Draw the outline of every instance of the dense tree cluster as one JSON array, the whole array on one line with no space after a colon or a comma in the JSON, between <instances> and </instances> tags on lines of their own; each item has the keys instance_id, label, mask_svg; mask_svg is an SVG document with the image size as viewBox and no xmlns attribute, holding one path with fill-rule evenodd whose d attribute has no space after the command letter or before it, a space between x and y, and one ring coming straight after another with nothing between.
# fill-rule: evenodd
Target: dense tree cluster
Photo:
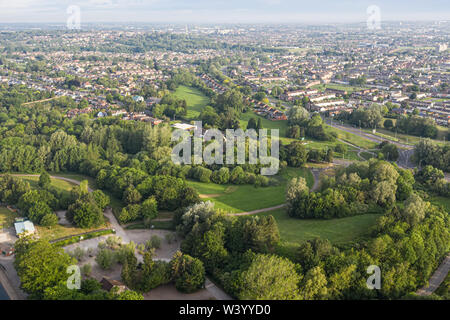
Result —
<instances>
[{"instance_id":1,"label":"dense tree cluster","mask_svg":"<svg viewBox=\"0 0 450 320\"><path fill-rule=\"evenodd\" d=\"M344 120L349 122L356 126L360 126L364 128L370 128L372 129L382 127L383 117L386 113L387 115L388 110L386 106L379 105L374 103L371 107L362 107L357 109L350 113L348 112L342 112L336 116L336 120Z\"/></svg>"},{"instance_id":2,"label":"dense tree cluster","mask_svg":"<svg viewBox=\"0 0 450 320\"><path fill-rule=\"evenodd\" d=\"M311 117L306 109L300 106L295 106L290 109L288 116L289 122L289 127L287 133L290 138L298 139L304 137L309 137L317 140L324 141L331 141L335 140L336 136L331 132L326 132L324 123L320 115L316 113L311 116Z\"/></svg>"},{"instance_id":3,"label":"dense tree cluster","mask_svg":"<svg viewBox=\"0 0 450 320\"><path fill-rule=\"evenodd\" d=\"M302 188L302 192L294 192L289 189L298 187L289 185L287 190L288 214L293 217L300 218L317 218L324 219L337 218L360 214L367 212L371 208L377 207L384 208L392 207L395 203L397 199L405 199L411 195L414 179L409 171L401 169L383 161L373 159L367 162L355 163L344 169L337 170L335 178L326 176L322 178L320 192L311 192L306 188Z\"/></svg>"},{"instance_id":4,"label":"dense tree cluster","mask_svg":"<svg viewBox=\"0 0 450 320\"><path fill-rule=\"evenodd\" d=\"M438 131L436 124L432 119L422 117L415 115L411 115L409 116L402 116L396 120L396 125L391 129L403 133L413 135L421 137L432 138L436 138Z\"/></svg>"},{"instance_id":5,"label":"dense tree cluster","mask_svg":"<svg viewBox=\"0 0 450 320\"><path fill-rule=\"evenodd\" d=\"M293 255L281 249L276 223L271 216L263 217L230 217L214 209L213 204L208 202L195 205L184 211L179 212L176 218L178 231L184 238L181 247L183 251L203 261L206 271L215 279L220 282L227 292L240 299L394 299L403 297L426 283L439 262L449 249L450 241L450 220L446 212L431 205L415 193L411 193L401 206L394 205L390 206L372 229L370 239L351 249L339 249L326 240L318 239L302 242ZM379 183L386 182L390 174L399 179L403 172L395 174L395 168L384 162L374 162L355 166L339 175L341 185L346 174L352 175L348 179L354 183L361 183L361 178L357 178L356 171L370 184L371 179ZM378 265L382 271L382 290L368 290L366 286L367 275L366 270L369 265ZM289 184L287 199L293 199L308 192L305 179L299 178ZM365 178L363 172L372 178Z\"/></svg>"},{"instance_id":6,"label":"dense tree cluster","mask_svg":"<svg viewBox=\"0 0 450 320\"><path fill-rule=\"evenodd\" d=\"M428 140L422 140L415 146L414 153L414 158L417 164L421 166L430 165L434 167L442 170L446 172L450 172L450 146L447 144L441 146L432 142Z\"/></svg>"}]
</instances>

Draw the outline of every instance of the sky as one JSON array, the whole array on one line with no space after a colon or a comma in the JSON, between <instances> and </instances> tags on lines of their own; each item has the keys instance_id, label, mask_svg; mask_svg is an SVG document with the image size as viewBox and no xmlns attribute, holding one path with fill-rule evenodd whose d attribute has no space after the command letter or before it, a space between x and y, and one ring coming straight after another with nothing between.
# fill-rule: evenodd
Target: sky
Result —
<instances>
[{"instance_id":1,"label":"sky","mask_svg":"<svg viewBox=\"0 0 450 320\"><path fill-rule=\"evenodd\" d=\"M269 0L0 0L0 23L29 22L56 23L65 23L69 17L68 8L74 5L80 8L80 23L126 22L167 23L335 23L366 22L371 13L367 13L368 6L378 5L381 21L450 20L450 0L368 0Z\"/></svg>"}]
</instances>

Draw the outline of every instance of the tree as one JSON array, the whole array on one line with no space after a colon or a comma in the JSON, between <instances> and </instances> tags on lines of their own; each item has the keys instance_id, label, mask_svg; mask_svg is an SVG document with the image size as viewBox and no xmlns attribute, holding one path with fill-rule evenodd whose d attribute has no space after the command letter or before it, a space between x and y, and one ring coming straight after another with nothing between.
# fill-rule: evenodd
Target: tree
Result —
<instances>
[{"instance_id":1,"label":"tree","mask_svg":"<svg viewBox=\"0 0 450 320\"><path fill-rule=\"evenodd\" d=\"M288 116L289 124L294 125L300 125L304 124L305 121L309 119L309 115L308 111L304 108L300 106L293 106L289 111Z\"/></svg>"},{"instance_id":2,"label":"tree","mask_svg":"<svg viewBox=\"0 0 450 320\"><path fill-rule=\"evenodd\" d=\"M96 190L92 192L92 196L98 207L102 210L103 210L109 205L110 201L110 200L109 196L105 195L101 190Z\"/></svg>"},{"instance_id":3,"label":"tree","mask_svg":"<svg viewBox=\"0 0 450 320\"><path fill-rule=\"evenodd\" d=\"M250 120L248 122L247 126L247 130L251 129L255 129L256 131L257 127L257 123L255 119L254 118L250 118Z\"/></svg>"},{"instance_id":4,"label":"tree","mask_svg":"<svg viewBox=\"0 0 450 320\"><path fill-rule=\"evenodd\" d=\"M200 254L203 262L207 271L213 274L216 268L220 268L224 263L228 256L228 252L225 247L225 234L226 230L223 224L219 222L215 224L212 228L203 235L203 239L200 245Z\"/></svg>"},{"instance_id":5,"label":"tree","mask_svg":"<svg viewBox=\"0 0 450 320\"><path fill-rule=\"evenodd\" d=\"M298 298L298 289L297 285L301 278L295 271L295 265L287 259L272 255L257 254L248 269L242 272L239 278L239 289L238 298L244 300L290 300Z\"/></svg>"},{"instance_id":6,"label":"tree","mask_svg":"<svg viewBox=\"0 0 450 320\"><path fill-rule=\"evenodd\" d=\"M112 265L116 262L116 258L115 253L110 249L106 248L99 250L99 251L96 257L96 261L97 263L102 269L107 270L111 269Z\"/></svg>"},{"instance_id":7,"label":"tree","mask_svg":"<svg viewBox=\"0 0 450 320\"><path fill-rule=\"evenodd\" d=\"M205 270L203 264L200 260L185 254L182 254L179 250L174 256L170 263L170 267L172 272L172 278L175 282L175 287L180 291L186 293L191 293L196 291L202 288L204 284L205 280Z\"/></svg>"},{"instance_id":8,"label":"tree","mask_svg":"<svg viewBox=\"0 0 450 320\"><path fill-rule=\"evenodd\" d=\"M324 299L327 295L327 280L324 272L321 267L317 266L309 270L305 276L300 287L300 295L302 299L309 300Z\"/></svg>"},{"instance_id":9,"label":"tree","mask_svg":"<svg viewBox=\"0 0 450 320\"><path fill-rule=\"evenodd\" d=\"M395 203L396 185L388 181L382 181L377 183L373 189L371 194L373 201L377 203L382 206L386 206L387 207L392 205Z\"/></svg>"},{"instance_id":10,"label":"tree","mask_svg":"<svg viewBox=\"0 0 450 320\"><path fill-rule=\"evenodd\" d=\"M301 194L310 192L309 191L309 189L307 185L306 179L302 177L295 177L290 180L287 186L286 191L286 201L289 202L291 201Z\"/></svg>"},{"instance_id":11,"label":"tree","mask_svg":"<svg viewBox=\"0 0 450 320\"><path fill-rule=\"evenodd\" d=\"M142 197L140 193L134 187L130 186L124 191L123 197L123 201L128 204L134 204L138 203L141 199Z\"/></svg>"},{"instance_id":12,"label":"tree","mask_svg":"<svg viewBox=\"0 0 450 320\"><path fill-rule=\"evenodd\" d=\"M299 141L295 141L293 142L287 146L287 159L286 159L289 165L293 167L300 167L304 165L307 161L308 153L304 145Z\"/></svg>"},{"instance_id":13,"label":"tree","mask_svg":"<svg viewBox=\"0 0 450 320\"><path fill-rule=\"evenodd\" d=\"M57 215L53 213L48 213L50 214L45 214L42 218L40 222L41 225L44 226L48 227L53 226L57 224L58 224L58 219Z\"/></svg>"},{"instance_id":14,"label":"tree","mask_svg":"<svg viewBox=\"0 0 450 320\"><path fill-rule=\"evenodd\" d=\"M156 218L158 214L157 206L157 202L155 198L154 197L150 197L143 202L141 206L141 215L145 221L150 221Z\"/></svg>"},{"instance_id":15,"label":"tree","mask_svg":"<svg viewBox=\"0 0 450 320\"><path fill-rule=\"evenodd\" d=\"M245 182L245 173L241 166L236 166L232 171L230 175L230 182L234 184L244 184Z\"/></svg>"},{"instance_id":16,"label":"tree","mask_svg":"<svg viewBox=\"0 0 450 320\"><path fill-rule=\"evenodd\" d=\"M66 271L67 267L76 263L75 259L66 254L62 248L51 244L47 241L43 240L32 240L26 237L18 240L15 245L16 253L16 258L14 264L21 281L21 287L35 298L42 298L45 290L60 285L66 285L68 275Z\"/></svg>"},{"instance_id":17,"label":"tree","mask_svg":"<svg viewBox=\"0 0 450 320\"><path fill-rule=\"evenodd\" d=\"M398 149L396 145L389 143L382 147L381 151L383 154L385 159L389 161L395 161L398 159L399 155Z\"/></svg>"},{"instance_id":18,"label":"tree","mask_svg":"<svg viewBox=\"0 0 450 320\"><path fill-rule=\"evenodd\" d=\"M45 171L43 171L40 176L39 179L38 185L42 188L44 189L48 189L50 187L51 183L51 179L49 174Z\"/></svg>"},{"instance_id":19,"label":"tree","mask_svg":"<svg viewBox=\"0 0 450 320\"><path fill-rule=\"evenodd\" d=\"M230 177L230 173L228 168L227 167L223 167L213 172L211 178L212 181L217 184L227 184L229 181Z\"/></svg>"},{"instance_id":20,"label":"tree","mask_svg":"<svg viewBox=\"0 0 450 320\"><path fill-rule=\"evenodd\" d=\"M90 228L100 226L104 221L103 213L97 205L94 200L89 197L85 197L76 200L72 205L70 205L66 214L69 220L75 223L78 227L83 228Z\"/></svg>"},{"instance_id":21,"label":"tree","mask_svg":"<svg viewBox=\"0 0 450 320\"><path fill-rule=\"evenodd\" d=\"M422 200L420 196L414 193L404 202L404 207L402 211L402 216L409 225L414 226L424 219L426 211L429 207L429 203Z\"/></svg>"},{"instance_id":22,"label":"tree","mask_svg":"<svg viewBox=\"0 0 450 320\"><path fill-rule=\"evenodd\" d=\"M383 124L383 126L387 129L392 129L394 126L393 121L390 119L386 119Z\"/></svg>"},{"instance_id":23,"label":"tree","mask_svg":"<svg viewBox=\"0 0 450 320\"><path fill-rule=\"evenodd\" d=\"M41 220L47 215L54 215L54 214L50 208L46 203L42 201L39 201L35 203L28 209L27 214L28 218L32 221L37 224L41 224Z\"/></svg>"}]
</instances>

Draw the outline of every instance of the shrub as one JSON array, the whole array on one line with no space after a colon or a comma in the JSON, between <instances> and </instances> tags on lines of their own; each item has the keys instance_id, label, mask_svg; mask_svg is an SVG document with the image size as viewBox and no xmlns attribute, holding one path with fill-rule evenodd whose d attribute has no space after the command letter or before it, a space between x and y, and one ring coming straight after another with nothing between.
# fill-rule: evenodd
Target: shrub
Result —
<instances>
[{"instance_id":1,"label":"shrub","mask_svg":"<svg viewBox=\"0 0 450 320\"><path fill-rule=\"evenodd\" d=\"M150 248L159 249L161 245L161 239L160 237L156 235L152 235L150 239L150 240L147 241L147 247Z\"/></svg>"},{"instance_id":2,"label":"shrub","mask_svg":"<svg viewBox=\"0 0 450 320\"><path fill-rule=\"evenodd\" d=\"M48 227L56 225L58 222L58 218L56 214L52 213L46 213L42 218L40 222L41 225L44 226Z\"/></svg>"},{"instance_id":3,"label":"shrub","mask_svg":"<svg viewBox=\"0 0 450 320\"><path fill-rule=\"evenodd\" d=\"M98 253L96 259L96 261L101 268L105 270L109 270L116 261L116 257L114 252L110 249L101 249Z\"/></svg>"},{"instance_id":4,"label":"shrub","mask_svg":"<svg viewBox=\"0 0 450 320\"><path fill-rule=\"evenodd\" d=\"M90 264L86 264L81 267L81 273L85 276L89 276L91 274L92 270L92 265Z\"/></svg>"}]
</instances>

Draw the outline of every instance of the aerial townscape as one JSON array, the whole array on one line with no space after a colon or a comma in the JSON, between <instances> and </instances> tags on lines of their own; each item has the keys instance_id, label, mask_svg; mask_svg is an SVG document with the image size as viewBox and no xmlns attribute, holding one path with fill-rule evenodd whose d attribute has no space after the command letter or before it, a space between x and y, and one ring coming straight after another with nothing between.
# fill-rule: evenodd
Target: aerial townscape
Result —
<instances>
[{"instance_id":1,"label":"aerial townscape","mask_svg":"<svg viewBox=\"0 0 450 320\"><path fill-rule=\"evenodd\" d=\"M381 28L368 28L367 22L329 23L82 23L80 28L68 28L65 23L0 23L0 300L449 300L450 238L450 20L433 21L383 21ZM182 151L188 163L174 162L175 131L190 138ZM236 132L256 132L259 141L247 134L241 142L224 134L232 129ZM276 160L277 174L263 175L268 158ZM223 133L221 139L208 140L212 132ZM252 146L258 149L259 158L252 162ZM195 148L196 139L205 139L199 150ZM213 148L214 163L205 156ZM223 160L229 156L230 141L232 162ZM193 151L200 151L200 161Z\"/></svg>"}]
</instances>

